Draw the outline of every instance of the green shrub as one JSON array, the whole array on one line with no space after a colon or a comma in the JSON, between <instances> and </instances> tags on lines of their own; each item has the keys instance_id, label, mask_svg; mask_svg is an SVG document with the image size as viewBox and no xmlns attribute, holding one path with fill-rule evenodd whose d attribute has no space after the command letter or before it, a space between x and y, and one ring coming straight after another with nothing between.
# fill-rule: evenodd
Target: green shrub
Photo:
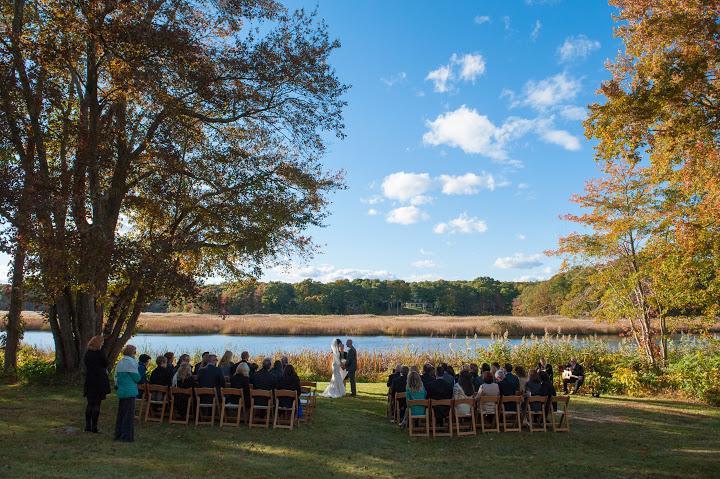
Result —
<instances>
[{"instance_id":1,"label":"green shrub","mask_svg":"<svg viewBox=\"0 0 720 479\"><path fill-rule=\"evenodd\" d=\"M53 358L45 352L29 347L21 347L18 352L18 359L17 376L21 381L29 383L39 383L46 384L51 381L55 375L55 364Z\"/></svg>"}]
</instances>

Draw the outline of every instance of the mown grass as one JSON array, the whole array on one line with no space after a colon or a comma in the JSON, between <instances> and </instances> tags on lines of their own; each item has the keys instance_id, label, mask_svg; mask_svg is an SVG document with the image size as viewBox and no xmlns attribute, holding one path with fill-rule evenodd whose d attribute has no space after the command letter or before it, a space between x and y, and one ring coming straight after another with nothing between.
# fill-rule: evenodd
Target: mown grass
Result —
<instances>
[{"instance_id":1,"label":"mown grass","mask_svg":"<svg viewBox=\"0 0 720 479\"><path fill-rule=\"evenodd\" d=\"M105 478L230 477L258 478L271 477L366 477L431 478L459 476L526 477L720 477L720 410L701 405L666 400L572 397L571 433L507 433L464 438L409 438L405 432L388 423L384 416L385 384L360 384L358 399L321 400L313 422L294 431L203 428L162 425L137 426L135 444L118 444L110 439L116 401L112 398L103 404L100 435L61 432L66 426L81 426L83 401L78 387L0 386L0 476L11 478L70 478L101 477Z\"/></svg>"},{"instance_id":2,"label":"mown grass","mask_svg":"<svg viewBox=\"0 0 720 479\"><path fill-rule=\"evenodd\" d=\"M358 315L347 316L327 315L295 315L259 314L221 317L217 315L185 313L142 313L139 323L139 333L196 334L273 335L338 335L365 336L370 335L459 337L486 336L508 333L514 337L549 334L594 335L616 335L623 331L622 324L599 323L590 319L574 319L557 316L537 317L490 316L433 316L427 315L393 316ZM33 312L23 312L27 330L49 330L49 326L40 314Z\"/></svg>"}]
</instances>

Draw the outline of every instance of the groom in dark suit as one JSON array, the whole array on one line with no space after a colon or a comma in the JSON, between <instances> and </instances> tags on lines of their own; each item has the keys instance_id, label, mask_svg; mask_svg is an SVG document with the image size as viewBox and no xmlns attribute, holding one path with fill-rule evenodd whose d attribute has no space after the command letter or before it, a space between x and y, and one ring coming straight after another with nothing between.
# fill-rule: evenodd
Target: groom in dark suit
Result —
<instances>
[{"instance_id":1,"label":"groom in dark suit","mask_svg":"<svg viewBox=\"0 0 720 479\"><path fill-rule=\"evenodd\" d=\"M356 396L356 385L355 374L357 366L357 355L351 339L347 339L346 344L347 347L346 356L347 354L345 368L347 373L346 378L349 380L351 388L351 396L354 397Z\"/></svg>"}]
</instances>

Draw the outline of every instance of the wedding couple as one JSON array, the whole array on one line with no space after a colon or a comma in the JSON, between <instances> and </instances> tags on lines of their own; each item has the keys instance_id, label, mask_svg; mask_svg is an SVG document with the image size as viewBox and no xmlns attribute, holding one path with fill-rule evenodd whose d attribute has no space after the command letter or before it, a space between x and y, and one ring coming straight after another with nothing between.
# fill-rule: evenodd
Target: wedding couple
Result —
<instances>
[{"instance_id":1,"label":"wedding couple","mask_svg":"<svg viewBox=\"0 0 720 479\"><path fill-rule=\"evenodd\" d=\"M355 374L357 366L357 355L351 339L346 340L347 351L340 338L332 342L331 349L333 354L332 359L332 377L330 383L322 394L323 397L334 398L344 397L346 392L345 383L346 378L350 383L352 397L356 397L356 387Z\"/></svg>"}]
</instances>

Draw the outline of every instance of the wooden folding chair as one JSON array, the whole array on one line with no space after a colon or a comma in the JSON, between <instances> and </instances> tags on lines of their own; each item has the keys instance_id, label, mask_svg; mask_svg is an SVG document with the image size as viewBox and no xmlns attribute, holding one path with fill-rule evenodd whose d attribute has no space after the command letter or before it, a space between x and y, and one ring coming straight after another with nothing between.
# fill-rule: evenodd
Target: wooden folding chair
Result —
<instances>
[{"instance_id":1,"label":"wooden folding chair","mask_svg":"<svg viewBox=\"0 0 720 479\"><path fill-rule=\"evenodd\" d=\"M273 429L279 428L292 430L296 422L297 410L297 392L292 390L275 390L275 412L273 424ZM281 406L281 398L292 398L291 407Z\"/></svg>"},{"instance_id":2,"label":"wooden folding chair","mask_svg":"<svg viewBox=\"0 0 720 479\"><path fill-rule=\"evenodd\" d=\"M214 425L214 421L218 404L217 396L217 392L215 388L195 388L195 401L196 405L195 418L195 426L202 425ZM206 415L204 421L202 411L209 409L211 413L208 420Z\"/></svg>"},{"instance_id":3,"label":"wooden folding chair","mask_svg":"<svg viewBox=\"0 0 720 479\"><path fill-rule=\"evenodd\" d=\"M158 422L162 423L165 415L166 406L168 401L168 387L160 385L148 384L146 388L148 399L146 405L145 418L145 422ZM156 415L158 407L160 411L159 415Z\"/></svg>"},{"instance_id":4,"label":"wooden folding chair","mask_svg":"<svg viewBox=\"0 0 720 479\"><path fill-rule=\"evenodd\" d=\"M453 410L455 433L458 436L463 436L476 435L476 424L474 407L475 403L475 399L470 398L466 399L455 399L453 402ZM466 413L460 413L457 406L467 405L470 410Z\"/></svg>"},{"instance_id":5,"label":"wooden folding chair","mask_svg":"<svg viewBox=\"0 0 720 479\"><path fill-rule=\"evenodd\" d=\"M233 426L238 427L240 423L244 418L245 413L244 408L244 404L243 389L237 388L221 388L220 427L226 426ZM234 414L228 414L228 412L234 412ZM237 401L236 403L232 401Z\"/></svg>"},{"instance_id":6,"label":"wooden folding chair","mask_svg":"<svg viewBox=\"0 0 720 479\"><path fill-rule=\"evenodd\" d=\"M499 406L500 396L479 396L476 401L476 410L480 420L481 429L482 433L489 432L500 432L500 415ZM492 417L492 421L488 420L490 415ZM488 412L492 410L493 412Z\"/></svg>"},{"instance_id":7,"label":"wooden folding chair","mask_svg":"<svg viewBox=\"0 0 720 479\"><path fill-rule=\"evenodd\" d=\"M406 405L407 411L409 436L415 436L430 437L430 415L429 400L408 400ZM424 409L424 414L418 415L413 414L412 406L422 406ZM419 422L417 426L415 425L416 421ZM419 431L425 431L423 432L417 432Z\"/></svg>"},{"instance_id":8,"label":"wooden folding chair","mask_svg":"<svg viewBox=\"0 0 720 479\"><path fill-rule=\"evenodd\" d=\"M406 396L406 392L396 392L394 399L394 415L395 421L398 425L402 422L404 418L400 416L401 412L401 401L405 401Z\"/></svg>"},{"instance_id":9,"label":"wooden folding chair","mask_svg":"<svg viewBox=\"0 0 720 479\"><path fill-rule=\"evenodd\" d=\"M542 431L546 433L547 429L546 413L545 408L547 401L547 396L530 396L527 400L527 409L529 428L530 432L540 431L540 426L535 424L535 418L538 417L542 422Z\"/></svg>"},{"instance_id":10,"label":"wooden folding chair","mask_svg":"<svg viewBox=\"0 0 720 479\"><path fill-rule=\"evenodd\" d=\"M500 404L503 429L506 432L521 432L522 428L522 416L521 412L522 400L522 396L514 395L516 396L505 396L501 397ZM514 411L512 405L514 405Z\"/></svg>"},{"instance_id":11,"label":"wooden folding chair","mask_svg":"<svg viewBox=\"0 0 720 479\"><path fill-rule=\"evenodd\" d=\"M393 396L390 388L388 388L387 397L387 407L386 414L390 422L395 422L394 398Z\"/></svg>"},{"instance_id":12,"label":"wooden folding chair","mask_svg":"<svg viewBox=\"0 0 720 479\"><path fill-rule=\"evenodd\" d=\"M436 400L430 400L431 418L431 423L432 433L434 437L447 436L451 437L453 434L452 417L453 419L453 402L451 399L445 400ZM449 408L447 420L447 424L445 426L441 425L438 428L436 408L439 407L447 407Z\"/></svg>"},{"instance_id":13,"label":"wooden folding chair","mask_svg":"<svg viewBox=\"0 0 720 479\"><path fill-rule=\"evenodd\" d=\"M146 402L148 399L147 387L147 383L143 383L138 385L139 396L141 396L139 401L136 401L135 419L142 421L142 417L146 406Z\"/></svg>"},{"instance_id":14,"label":"wooden folding chair","mask_svg":"<svg viewBox=\"0 0 720 479\"><path fill-rule=\"evenodd\" d=\"M270 422L270 417L272 413L273 402L272 398L273 396L271 391L257 389L253 389L251 392L251 404L249 414L249 419L248 424L249 428L258 427L269 428ZM260 413L264 414L264 418L263 422L256 422L256 413Z\"/></svg>"},{"instance_id":15,"label":"wooden folding chair","mask_svg":"<svg viewBox=\"0 0 720 479\"><path fill-rule=\"evenodd\" d=\"M306 421L310 418L316 407L317 391L317 383L309 381L301 381L301 394L299 400L299 404L302 408L302 417L298 420L302 421Z\"/></svg>"},{"instance_id":16,"label":"wooden folding chair","mask_svg":"<svg viewBox=\"0 0 720 479\"><path fill-rule=\"evenodd\" d=\"M551 398L550 410L551 422L552 428L554 432L570 432L568 411L570 396L557 396ZM560 407L561 403L564 407Z\"/></svg>"},{"instance_id":17,"label":"wooden folding chair","mask_svg":"<svg viewBox=\"0 0 720 479\"><path fill-rule=\"evenodd\" d=\"M189 424L191 410L192 406L193 392L193 388L182 388L172 387L170 390L170 405L169 424ZM183 411L176 405L178 396L187 396L185 407L185 411ZM176 413L179 413L180 419L176 419Z\"/></svg>"}]
</instances>

